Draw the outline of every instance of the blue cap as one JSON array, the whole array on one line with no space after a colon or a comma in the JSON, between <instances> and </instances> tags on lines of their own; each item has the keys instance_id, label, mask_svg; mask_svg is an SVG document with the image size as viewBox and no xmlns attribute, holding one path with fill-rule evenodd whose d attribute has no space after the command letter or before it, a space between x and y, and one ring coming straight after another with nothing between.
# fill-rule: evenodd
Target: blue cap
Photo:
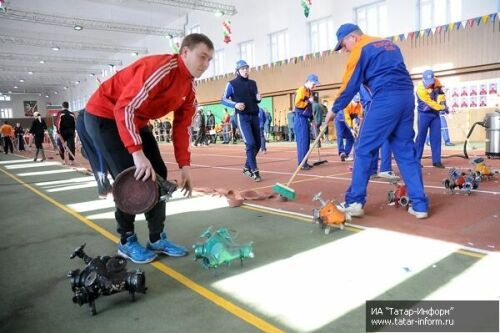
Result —
<instances>
[{"instance_id":1,"label":"blue cap","mask_svg":"<svg viewBox=\"0 0 500 333\"><path fill-rule=\"evenodd\" d=\"M244 67L249 67L249 66L246 61L242 60L238 60L236 63L236 70L238 70Z\"/></svg>"},{"instance_id":2,"label":"blue cap","mask_svg":"<svg viewBox=\"0 0 500 333\"><path fill-rule=\"evenodd\" d=\"M316 85L317 85L321 84L319 82L318 76L315 74L309 74L307 78L307 81L310 81Z\"/></svg>"},{"instance_id":3,"label":"blue cap","mask_svg":"<svg viewBox=\"0 0 500 333\"><path fill-rule=\"evenodd\" d=\"M358 25L350 23L347 23L340 26L336 33L337 39L338 41L334 50L334 51L338 51L342 48L341 44L343 39L348 35L353 32L360 29Z\"/></svg>"},{"instance_id":4,"label":"blue cap","mask_svg":"<svg viewBox=\"0 0 500 333\"><path fill-rule=\"evenodd\" d=\"M423 72L422 76L422 80L425 87L429 87L431 85L435 83L434 72L431 70L427 70Z\"/></svg>"}]
</instances>

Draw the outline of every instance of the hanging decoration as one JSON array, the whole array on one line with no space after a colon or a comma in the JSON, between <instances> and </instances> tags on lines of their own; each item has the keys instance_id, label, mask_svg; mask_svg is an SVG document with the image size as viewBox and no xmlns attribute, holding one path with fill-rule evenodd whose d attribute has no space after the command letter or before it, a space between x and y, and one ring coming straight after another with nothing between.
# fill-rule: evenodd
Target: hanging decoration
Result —
<instances>
[{"instance_id":1,"label":"hanging decoration","mask_svg":"<svg viewBox=\"0 0 500 333\"><path fill-rule=\"evenodd\" d=\"M231 42L231 21L229 20L222 22L223 27L224 43L228 44L229 43Z\"/></svg>"},{"instance_id":2,"label":"hanging decoration","mask_svg":"<svg viewBox=\"0 0 500 333\"><path fill-rule=\"evenodd\" d=\"M174 37L170 36L169 39L169 43L171 48L173 52L173 53L178 54L179 52L180 44L179 39L178 37Z\"/></svg>"},{"instance_id":3,"label":"hanging decoration","mask_svg":"<svg viewBox=\"0 0 500 333\"><path fill-rule=\"evenodd\" d=\"M308 17L310 12L310 8L312 5L312 0L301 0L301 6L302 6L304 11L304 15L306 18Z\"/></svg>"}]
</instances>

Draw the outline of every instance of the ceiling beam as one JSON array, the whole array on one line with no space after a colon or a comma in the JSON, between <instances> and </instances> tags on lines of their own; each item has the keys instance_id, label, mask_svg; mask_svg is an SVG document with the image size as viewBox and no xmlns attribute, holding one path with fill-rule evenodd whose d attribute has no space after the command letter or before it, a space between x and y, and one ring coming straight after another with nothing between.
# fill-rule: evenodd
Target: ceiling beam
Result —
<instances>
[{"instance_id":1,"label":"ceiling beam","mask_svg":"<svg viewBox=\"0 0 500 333\"><path fill-rule=\"evenodd\" d=\"M9 7L5 12L0 12L0 18L18 21L23 21L33 23L37 23L49 25L62 26L74 28L77 25L83 27L83 29L96 30L112 31L146 35L168 36L166 35L181 36L185 32L181 29L176 29L164 27L159 27L115 22L111 22L70 17L45 13L28 11Z\"/></svg>"},{"instance_id":2,"label":"ceiling beam","mask_svg":"<svg viewBox=\"0 0 500 333\"><path fill-rule=\"evenodd\" d=\"M50 73L51 74L55 73L64 74L87 74L94 73L102 71L96 67L91 68L91 67L86 68L70 69L64 69L52 67L46 67L40 63L39 66L20 66L2 65L0 62L0 72L4 72L21 73L27 77L31 77L31 75L46 74ZM29 74L30 71L33 74Z\"/></svg>"},{"instance_id":3,"label":"ceiling beam","mask_svg":"<svg viewBox=\"0 0 500 333\"><path fill-rule=\"evenodd\" d=\"M210 1L190 0L139 0L137 1L164 5L174 7L185 8L190 9L210 12L214 13L218 12L224 15L236 15L237 11L235 6L217 2Z\"/></svg>"},{"instance_id":4,"label":"ceiling beam","mask_svg":"<svg viewBox=\"0 0 500 333\"><path fill-rule=\"evenodd\" d=\"M29 61L38 62L43 61L46 63L55 63L76 64L97 65L106 66L110 65L119 66L123 65L121 60L100 58L85 58L77 57L55 56L49 56L30 54L22 54L16 53L0 52L0 60L21 61Z\"/></svg>"},{"instance_id":5,"label":"ceiling beam","mask_svg":"<svg viewBox=\"0 0 500 333\"><path fill-rule=\"evenodd\" d=\"M12 44L26 46L31 46L48 48L48 49L56 47L62 49L82 50L99 51L114 53L133 53L135 52L147 55L148 51L146 48L134 48L114 45L85 43L79 42L72 42L57 40L47 40L36 38L21 37L2 34L0 36L0 42L6 44Z\"/></svg>"}]
</instances>

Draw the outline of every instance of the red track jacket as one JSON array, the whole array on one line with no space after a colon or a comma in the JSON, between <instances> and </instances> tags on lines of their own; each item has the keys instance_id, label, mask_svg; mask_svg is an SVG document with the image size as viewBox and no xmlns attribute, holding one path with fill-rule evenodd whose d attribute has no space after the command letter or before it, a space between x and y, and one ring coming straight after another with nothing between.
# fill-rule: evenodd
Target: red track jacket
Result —
<instances>
[{"instance_id":1,"label":"red track jacket","mask_svg":"<svg viewBox=\"0 0 500 333\"><path fill-rule=\"evenodd\" d=\"M142 141L138 130L148 125L148 120L161 118L170 112L174 112L173 130L173 138L175 157L180 168L190 164L189 135L189 130L195 110L195 95L193 78L189 72L180 56L176 55L155 55L144 57L120 71L104 82L90 98L86 107L86 111L96 116L111 119L115 119L121 139L127 149L131 153L142 149Z\"/></svg>"}]
</instances>

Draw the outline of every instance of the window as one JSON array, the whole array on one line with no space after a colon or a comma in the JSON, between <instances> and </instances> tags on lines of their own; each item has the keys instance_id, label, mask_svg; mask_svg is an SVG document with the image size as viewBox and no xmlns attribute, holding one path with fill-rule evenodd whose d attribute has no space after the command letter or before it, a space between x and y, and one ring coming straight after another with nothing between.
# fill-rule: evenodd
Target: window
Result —
<instances>
[{"instance_id":1,"label":"window","mask_svg":"<svg viewBox=\"0 0 500 333\"><path fill-rule=\"evenodd\" d=\"M388 36L388 27L387 6L384 1L375 3L374 3L356 8L355 11L356 20L357 24L363 32L369 35L384 37Z\"/></svg>"},{"instance_id":2,"label":"window","mask_svg":"<svg viewBox=\"0 0 500 333\"><path fill-rule=\"evenodd\" d=\"M0 95L0 101L11 101L11 96L5 95Z\"/></svg>"},{"instance_id":3,"label":"window","mask_svg":"<svg viewBox=\"0 0 500 333\"><path fill-rule=\"evenodd\" d=\"M248 41L246 42L240 43L240 59L245 60L249 65L251 67L255 66L255 43L252 41Z\"/></svg>"},{"instance_id":4,"label":"window","mask_svg":"<svg viewBox=\"0 0 500 333\"><path fill-rule=\"evenodd\" d=\"M5 118L3 119L9 118L13 118L13 112L12 108L1 108L0 111L0 118Z\"/></svg>"},{"instance_id":5,"label":"window","mask_svg":"<svg viewBox=\"0 0 500 333\"><path fill-rule=\"evenodd\" d=\"M189 34L196 33L201 33L201 29L200 25L196 25L192 27L189 30Z\"/></svg>"},{"instance_id":6,"label":"window","mask_svg":"<svg viewBox=\"0 0 500 333\"><path fill-rule=\"evenodd\" d=\"M447 24L453 22L460 21L462 13L461 0L419 0L419 29L424 29Z\"/></svg>"},{"instance_id":7,"label":"window","mask_svg":"<svg viewBox=\"0 0 500 333\"><path fill-rule=\"evenodd\" d=\"M287 59L289 54L289 42L288 33L285 29L284 31L277 32L270 35L271 49L271 62L275 62L281 60Z\"/></svg>"},{"instance_id":8,"label":"window","mask_svg":"<svg viewBox=\"0 0 500 333\"><path fill-rule=\"evenodd\" d=\"M313 21L309 23L310 31L311 52L313 53L331 49L333 49L335 46L336 37L334 32L333 21L331 18L325 18L319 20Z\"/></svg>"},{"instance_id":9,"label":"window","mask_svg":"<svg viewBox=\"0 0 500 333\"><path fill-rule=\"evenodd\" d=\"M215 51L213 60L214 68L213 74L214 76L224 74L224 50L222 49Z\"/></svg>"}]
</instances>

